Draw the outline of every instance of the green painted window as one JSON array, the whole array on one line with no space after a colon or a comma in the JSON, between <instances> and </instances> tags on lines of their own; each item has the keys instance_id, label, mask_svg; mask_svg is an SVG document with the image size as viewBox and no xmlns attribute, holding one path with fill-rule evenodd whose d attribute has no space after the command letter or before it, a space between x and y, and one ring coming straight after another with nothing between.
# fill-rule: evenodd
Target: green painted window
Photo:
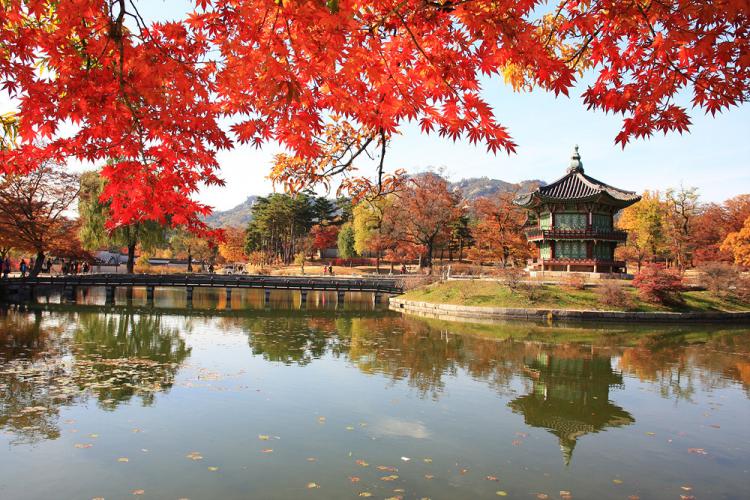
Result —
<instances>
[{"instance_id":1,"label":"green painted window","mask_svg":"<svg viewBox=\"0 0 750 500\"><path fill-rule=\"evenodd\" d=\"M606 260L612 260L612 246L608 243L598 243L593 246L593 253L594 257L599 259Z\"/></svg>"},{"instance_id":2,"label":"green painted window","mask_svg":"<svg viewBox=\"0 0 750 500\"><path fill-rule=\"evenodd\" d=\"M545 241L541 243L540 248L540 254L541 258L546 259L551 259L552 257L551 246L550 242L546 241Z\"/></svg>"},{"instance_id":3,"label":"green painted window","mask_svg":"<svg viewBox=\"0 0 750 500\"><path fill-rule=\"evenodd\" d=\"M587 214L577 213L557 213L555 216L555 227L559 229L586 229L587 225Z\"/></svg>"},{"instance_id":4,"label":"green painted window","mask_svg":"<svg viewBox=\"0 0 750 500\"><path fill-rule=\"evenodd\" d=\"M540 214L540 225L541 229L550 229L552 226L552 214L550 213L544 213Z\"/></svg>"},{"instance_id":5,"label":"green painted window","mask_svg":"<svg viewBox=\"0 0 750 500\"><path fill-rule=\"evenodd\" d=\"M586 242L582 241L570 241L562 240L556 242L555 258L574 259L584 259L587 257Z\"/></svg>"},{"instance_id":6,"label":"green painted window","mask_svg":"<svg viewBox=\"0 0 750 500\"><path fill-rule=\"evenodd\" d=\"M606 230L612 230L612 217L607 214L593 214L593 227L597 229Z\"/></svg>"}]
</instances>

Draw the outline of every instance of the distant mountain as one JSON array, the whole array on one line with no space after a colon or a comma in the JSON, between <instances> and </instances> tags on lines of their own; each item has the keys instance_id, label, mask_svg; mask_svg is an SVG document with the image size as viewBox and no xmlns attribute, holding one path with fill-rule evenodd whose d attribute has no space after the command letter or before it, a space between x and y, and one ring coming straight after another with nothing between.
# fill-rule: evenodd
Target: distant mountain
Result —
<instances>
[{"instance_id":1,"label":"distant mountain","mask_svg":"<svg viewBox=\"0 0 750 500\"><path fill-rule=\"evenodd\" d=\"M450 189L462 191L464 198L471 201L481 197L492 196L502 192L511 192L526 193L546 184L539 180L526 180L519 183L511 183L486 177L475 178L463 179L457 182L450 183ZM252 194L244 202L226 211L216 211L204 220L211 227L246 227L252 218L252 207L259 197Z\"/></svg>"},{"instance_id":2,"label":"distant mountain","mask_svg":"<svg viewBox=\"0 0 750 500\"><path fill-rule=\"evenodd\" d=\"M539 180L525 180L518 183L511 183L497 179L491 179L486 177L464 179L450 184L451 188L460 190L468 201L472 201L478 198L492 196L504 192L510 192L527 193L533 191L538 187L547 184L543 181Z\"/></svg>"},{"instance_id":3,"label":"distant mountain","mask_svg":"<svg viewBox=\"0 0 750 500\"><path fill-rule=\"evenodd\" d=\"M204 220L209 226L216 227L238 227L245 228L252 218L251 209L259 196L251 195L242 203L226 211L216 211Z\"/></svg>"}]
</instances>

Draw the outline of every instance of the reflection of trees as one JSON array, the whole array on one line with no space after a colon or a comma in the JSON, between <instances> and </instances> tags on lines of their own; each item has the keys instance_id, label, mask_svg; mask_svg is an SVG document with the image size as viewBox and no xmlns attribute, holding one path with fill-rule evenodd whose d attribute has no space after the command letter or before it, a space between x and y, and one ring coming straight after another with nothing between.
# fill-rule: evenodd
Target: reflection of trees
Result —
<instances>
[{"instance_id":1,"label":"reflection of trees","mask_svg":"<svg viewBox=\"0 0 750 500\"><path fill-rule=\"evenodd\" d=\"M16 444L37 442L46 439L55 439L59 437L58 416L60 406L70 404L76 396L66 391L66 368L62 361L69 349L66 340L60 336L62 328L45 322L40 310L31 314L9 313L0 310L0 428L9 431L13 436L11 443Z\"/></svg>"},{"instance_id":2,"label":"reflection of trees","mask_svg":"<svg viewBox=\"0 0 750 500\"><path fill-rule=\"evenodd\" d=\"M146 405L151 403L155 392L164 390L172 385L177 368L191 353L174 328L164 328L159 317L149 316L83 314L70 313L50 315L34 309L32 313L13 312L5 314L0 309L0 427L12 435L12 443L30 443L59 437L58 416L61 408L84 400L91 391L104 405L110 407L138 395Z\"/></svg>"},{"instance_id":3,"label":"reflection of trees","mask_svg":"<svg viewBox=\"0 0 750 500\"><path fill-rule=\"evenodd\" d=\"M140 397L144 405L153 404L154 393L168 389L173 385L175 375L180 365L189 356L190 351L176 329L162 326L162 316L152 315L117 314L113 315L92 315L82 316L74 336L76 347L76 358L73 377L82 389L88 388L96 394L99 401L104 407L112 408L136 395Z\"/></svg>"},{"instance_id":4,"label":"reflection of trees","mask_svg":"<svg viewBox=\"0 0 750 500\"><path fill-rule=\"evenodd\" d=\"M250 333L249 344L254 355L262 355L267 361L281 362L288 365L293 364L305 365L322 356L327 352L337 355L341 352L342 347L338 336L333 328L334 322L333 317L319 317L315 318L295 317L263 316L255 316L244 319L244 324Z\"/></svg>"},{"instance_id":5,"label":"reflection of trees","mask_svg":"<svg viewBox=\"0 0 750 500\"><path fill-rule=\"evenodd\" d=\"M599 432L607 428L627 425L635 421L629 413L609 401L609 387L622 386L622 376L612 370L609 357L590 355L583 351L577 352L575 356L566 355L555 348L549 348L535 357L525 359L526 374L533 380L531 392L510 402L509 406L515 411L524 415L525 422L529 425L546 429L558 437L565 464L569 464L578 438L586 434Z\"/></svg>"}]
</instances>

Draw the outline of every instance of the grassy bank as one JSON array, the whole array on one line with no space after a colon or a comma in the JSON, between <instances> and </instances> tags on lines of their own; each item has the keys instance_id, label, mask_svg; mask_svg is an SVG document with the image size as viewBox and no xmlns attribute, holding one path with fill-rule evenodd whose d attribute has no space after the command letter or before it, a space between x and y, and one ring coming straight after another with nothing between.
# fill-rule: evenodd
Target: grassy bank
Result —
<instances>
[{"instance_id":1,"label":"grassy bank","mask_svg":"<svg viewBox=\"0 0 750 500\"><path fill-rule=\"evenodd\" d=\"M720 297L707 291L688 291L682 293L682 303L668 306L646 302L639 297L635 289L626 286L628 307L614 307L603 304L599 293L595 287L580 290L559 285L538 285L533 295L521 290L514 291L497 281L451 281L434 284L409 291L400 297L406 300L473 306L523 308L620 311L671 311L675 312L698 311L750 311L750 304L726 297Z\"/></svg>"}]
</instances>

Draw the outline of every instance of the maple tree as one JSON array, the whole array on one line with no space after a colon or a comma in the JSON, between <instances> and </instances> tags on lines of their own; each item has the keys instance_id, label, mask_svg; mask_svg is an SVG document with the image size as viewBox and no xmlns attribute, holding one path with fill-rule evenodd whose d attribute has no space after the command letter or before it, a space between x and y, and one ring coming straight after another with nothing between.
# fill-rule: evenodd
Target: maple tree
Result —
<instances>
[{"instance_id":1,"label":"maple tree","mask_svg":"<svg viewBox=\"0 0 750 500\"><path fill-rule=\"evenodd\" d=\"M110 218L110 204L102 201L102 196L106 183L102 176L97 171L90 171L82 174L80 178L80 188L78 200L78 209L80 226L79 235L83 248L87 250L99 250L103 248L116 249L125 248L127 252L126 269L128 273L134 273L136 248L140 245L141 250L152 250L167 240L165 226L149 220L137 221L108 228L106 223Z\"/></svg>"},{"instance_id":2,"label":"maple tree","mask_svg":"<svg viewBox=\"0 0 750 500\"><path fill-rule=\"evenodd\" d=\"M248 259L245 253L245 241L246 235L243 229L235 227L224 228L224 240L219 245L218 249L219 253L226 261L231 263L240 262L244 262Z\"/></svg>"},{"instance_id":3,"label":"maple tree","mask_svg":"<svg viewBox=\"0 0 750 500\"><path fill-rule=\"evenodd\" d=\"M337 239L339 231L339 227L331 224L317 224L310 230L310 236L312 240L312 248L320 251L331 248L335 248L337 245Z\"/></svg>"},{"instance_id":4,"label":"maple tree","mask_svg":"<svg viewBox=\"0 0 750 500\"><path fill-rule=\"evenodd\" d=\"M56 250L66 252L76 247L76 223L68 217L68 211L77 197L79 186L78 176L63 171L60 166L46 161L42 166L26 175L8 175L0 180L0 232L18 249L36 252L34 266L30 271L30 276L35 277L42 268L47 252Z\"/></svg>"},{"instance_id":5,"label":"maple tree","mask_svg":"<svg viewBox=\"0 0 750 500\"><path fill-rule=\"evenodd\" d=\"M392 226L395 218L394 207L396 199L394 194L383 196L377 196L371 199L365 198L353 208L353 225L355 237L355 249L358 254L363 255L369 253L375 256L376 274L380 272L380 262L385 252L395 245L392 236L393 230Z\"/></svg>"},{"instance_id":6,"label":"maple tree","mask_svg":"<svg viewBox=\"0 0 750 500\"><path fill-rule=\"evenodd\" d=\"M522 262L532 255L523 230L527 217L524 209L514 204L515 192L502 192L491 198L483 197L475 200L472 207L476 221L471 228L472 234L475 244L468 252L469 259L481 262L500 262L503 268L509 264Z\"/></svg>"},{"instance_id":7,"label":"maple tree","mask_svg":"<svg viewBox=\"0 0 750 500\"><path fill-rule=\"evenodd\" d=\"M534 0L253 0L194 0L195 10L173 21L155 22L144 19L133 0L4 0L0 5L0 88L18 107L17 115L2 118L2 172L23 173L36 169L42 159L76 158L90 163L119 158L101 172L107 181L102 201L111 205L109 227L145 220L182 227L197 233L210 231L201 219L210 209L192 198L202 184L219 184L217 152L242 142L259 146L276 140L288 152L275 162L271 177L294 191L344 175L342 186L358 194L374 187L387 192L398 183L399 173L385 174L384 157L388 143L407 121L417 122L424 132L484 144L492 152L515 150L515 144L482 95L482 78L499 75L516 89L535 87L567 95L584 72L589 82L582 99L589 108L623 114L623 127L615 139L619 144L660 131L686 131L691 123L687 111L674 97L692 93L692 106L714 113L747 100L750 77L750 27L746 0L637 2L564 0L547 4ZM352 175L357 160L370 154L376 161L374 181Z\"/></svg>"}]
</instances>

